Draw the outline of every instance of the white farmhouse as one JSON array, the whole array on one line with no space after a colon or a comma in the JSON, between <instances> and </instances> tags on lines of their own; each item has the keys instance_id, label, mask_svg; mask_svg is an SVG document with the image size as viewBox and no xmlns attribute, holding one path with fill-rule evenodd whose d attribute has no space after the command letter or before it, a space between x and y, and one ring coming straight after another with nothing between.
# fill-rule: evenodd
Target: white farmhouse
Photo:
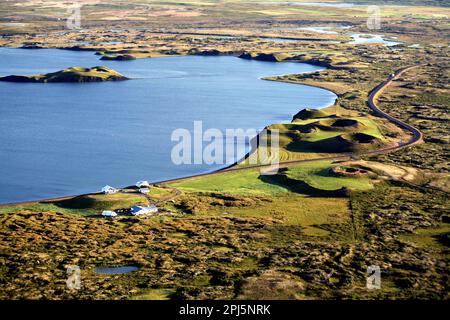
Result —
<instances>
[{"instance_id":1,"label":"white farmhouse","mask_svg":"<svg viewBox=\"0 0 450 320\"><path fill-rule=\"evenodd\" d=\"M113 211L103 211L102 214L103 217L116 217L117 215L117 213Z\"/></svg>"},{"instance_id":2,"label":"white farmhouse","mask_svg":"<svg viewBox=\"0 0 450 320\"><path fill-rule=\"evenodd\" d=\"M140 187L139 192L143 194L147 194L151 191L150 190L149 188L141 188Z\"/></svg>"},{"instance_id":3,"label":"white farmhouse","mask_svg":"<svg viewBox=\"0 0 450 320\"><path fill-rule=\"evenodd\" d=\"M151 206L144 206L146 207L140 206L133 206L130 211L133 216L145 215L147 214L156 213L158 212L158 208L154 205L149 205Z\"/></svg>"},{"instance_id":4,"label":"white farmhouse","mask_svg":"<svg viewBox=\"0 0 450 320\"><path fill-rule=\"evenodd\" d=\"M140 188L146 188L150 187L150 183L147 181L138 181L136 184L137 187Z\"/></svg>"},{"instance_id":5,"label":"white farmhouse","mask_svg":"<svg viewBox=\"0 0 450 320\"><path fill-rule=\"evenodd\" d=\"M118 192L118 189L112 187L108 185L107 185L101 189L101 192L105 194L113 194Z\"/></svg>"}]
</instances>

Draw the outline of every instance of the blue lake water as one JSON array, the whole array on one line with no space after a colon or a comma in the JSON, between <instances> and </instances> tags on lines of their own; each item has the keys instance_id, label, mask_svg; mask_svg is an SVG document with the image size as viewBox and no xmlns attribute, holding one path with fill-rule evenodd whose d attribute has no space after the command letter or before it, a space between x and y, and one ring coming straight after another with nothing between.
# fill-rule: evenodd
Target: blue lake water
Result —
<instances>
[{"instance_id":1,"label":"blue lake water","mask_svg":"<svg viewBox=\"0 0 450 320\"><path fill-rule=\"evenodd\" d=\"M234 57L210 57L194 56L157 58L128 61L101 61L94 53L52 49L35 50L0 48L0 75L49 73L73 66L91 67L103 64L135 79L128 81L78 84L72 83L58 83L44 84L0 82L0 203L38 199L96 191L107 184L114 186L128 186L139 180L157 181L211 171L224 165L174 165L171 160L171 150L176 143L171 141L171 133L178 128L193 129L193 121L203 120L203 128L234 129L262 128L271 123L290 121L293 114L306 107L324 107L333 103L336 97L333 93L319 88L260 80L264 76L316 71L322 68L306 64L292 63L276 63L244 60ZM245 153L245 146L239 146L239 157Z\"/></svg>"}]
</instances>

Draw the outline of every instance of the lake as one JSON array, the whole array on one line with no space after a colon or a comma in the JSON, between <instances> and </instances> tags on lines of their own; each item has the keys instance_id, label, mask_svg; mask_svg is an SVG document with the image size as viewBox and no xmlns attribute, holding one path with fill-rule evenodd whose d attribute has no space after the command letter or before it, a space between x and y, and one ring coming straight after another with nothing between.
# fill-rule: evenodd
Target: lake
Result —
<instances>
[{"instance_id":1,"label":"lake","mask_svg":"<svg viewBox=\"0 0 450 320\"><path fill-rule=\"evenodd\" d=\"M91 67L103 64L135 79L129 81L94 83L57 83L45 84L0 82L0 203L39 199L98 191L106 184L120 187L134 184L138 180L156 181L212 171L224 165L176 165L171 162L171 150L176 143L171 141L172 131L181 127L192 130L194 121L202 120L204 130L211 128L225 129L250 128L262 129L268 124L291 120L293 114L306 107L320 108L332 104L337 96L321 88L259 80L264 76L317 71L320 67L297 63L277 63L245 60L234 57L214 57L192 56L157 58L128 61L99 61L99 57L92 52L51 49L22 49L0 48L0 76L15 74L35 74L52 72L73 66ZM239 157L245 153L246 146L239 146Z\"/></svg>"},{"instance_id":2,"label":"lake","mask_svg":"<svg viewBox=\"0 0 450 320\"><path fill-rule=\"evenodd\" d=\"M114 275L120 274L124 274L132 272L139 270L139 268L135 266L123 266L119 267L103 267L95 268L95 273L99 274Z\"/></svg>"}]
</instances>

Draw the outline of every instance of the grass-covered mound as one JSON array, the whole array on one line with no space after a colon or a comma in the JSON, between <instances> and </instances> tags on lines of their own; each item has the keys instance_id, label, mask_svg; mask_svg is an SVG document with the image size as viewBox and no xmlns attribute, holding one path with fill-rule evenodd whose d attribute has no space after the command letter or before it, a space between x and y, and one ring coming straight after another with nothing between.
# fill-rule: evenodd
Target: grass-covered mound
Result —
<instances>
[{"instance_id":1,"label":"grass-covered mound","mask_svg":"<svg viewBox=\"0 0 450 320\"><path fill-rule=\"evenodd\" d=\"M360 124L361 123L354 119L347 119L343 118L345 119L338 119L333 121L330 125L335 128L341 128L339 129L346 128L354 128L359 126Z\"/></svg>"},{"instance_id":2,"label":"grass-covered mound","mask_svg":"<svg viewBox=\"0 0 450 320\"><path fill-rule=\"evenodd\" d=\"M376 137L369 134L357 132L355 133L347 133L324 139L316 141L310 142L303 142L303 146L309 149L325 152L332 153L357 152L375 150L384 146L384 142L380 139ZM294 142L291 147L295 148L298 144Z\"/></svg>"},{"instance_id":3,"label":"grass-covered mound","mask_svg":"<svg viewBox=\"0 0 450 320\"><path fill-rule=\"evenodd\" d=\"M288 124L276 124L269 127L268 130L279 130L279 137L280 153L288 152L293 153L341 153L358 152L375 150L384 146L388 143L375 122L367 118L357 117L339 117L335 116L321 117L321 114L315 113L316 110L309 110L302 115L303 120L297 119Z\"/></svg>"},{"instance_id":4,"label":"grass-covered mound","mask_svg":"<svg viewBox=\"0 0 450 320\"><path fill-rule=\"evenodd\" d=\"M15 82L47 83L60 82L73 82L77 83L86 82L93 82L114 81L127 80L129 79L115 70L102 66L97 66L91 68L73 67L52 73L31 76L13 75L0 78L0 81Z\"/></svg>"},{"instance_id":5,"label":"grass-covered mound","mask_svg":"<svg viewBox=\"0 0 450 320\"><path fill-rule=\"evenodd\" d=\"M273 124L267 127L268 133L278 130L279 143L277 153L273 153L273 149L270 148L271 144L271 134L264 136L260 136L259 141L260 145L266 145L270 147L266 150L270 157L279 157L279 161L283 162L295 160L316 159L322 157L336 155L346 153L359 153L381 149L392 145L396 142L388 135L390 129L377 122L373 118L358 116L340 116L328 114L320 110L311 110L305 109L300 116L305 119L296 118L290 123ZM255 156L251 156L242 161L238 166L245 166L251 164L249 159L256 160ZM267 142L261 139L269 139Z\"/></svg>"},{"instance_id":6,"label":"grass-covered mound","mask_svg":"<svg viewBox=\"0 0 450 320\"><path fill-rule=\"evenodd\" d=\"M346 187L342 187L338 189L334 190L330 190L318 188L311 185L304 181L304 180L292 178L289 174L288 168L280 170L279 174L273 175L261 175L260 178L264 182L277 185L285 188L291 192L298 193L314 197L341 197L349 195L349 189Z\"/></svg>"},{"instance_id":7,"label":"grass-covered mound","mask_svg":"<svg viewBox=\"0 0 450 320\"><path fill-rule=\"evenodd\" d=\"M297 119L303 120L312 119L325 118L330 116L329 114L322 110L316 109L309 109L307 108L300 111L293 117L293 121L295 121Z\"/></svg>"},{"instance_id":8,"label":"grass-covered mound","mask_svg":"<svg viewBox=\"0 0 450 320\"><path fill-rule=\"evenodd\" d=\"M239 56L239 58L251 60L267 61L272 62L280 62L288 59L292 56L291 55L283 53L253 53L245 52Z\"/></svg>"},{"instance_id":9,"label":"grass-covered mound","mask_svg":"<svg viewBox=\"0 0 450 320\"><path fill-rule=\"evenodd\" d=\"M351 190L365 190L373 188L373 183L370 175L358 176L350 176L336 175L332 169L337 166L329 161L320 161L293 166L289 168L282 168L277 175L267 176L260 176L261 180L287 189L292 192L303 194L316 197L338 197L347 196Z\"/></svg>"},{"instance_id":10,"label":"grass-covered mound","mask_svg":"<svg viewBox=\"0 0 450 320\"><path fill-rule=\"evenodd\" d=\"M217 175L195 178L180 182L171 183L170 186L180 189L186 192L216 193L221 192L230 195L261 196L279 196L289 191L309 195L313 194L318 195L324 195L321 190L326 192L332 191L332 195L336 197L335 191L344 188L355 190L364 190L372 188L372 183L369 176L356 177L350 176L336 176L330 169L336 165L329 161L320 161L318 162L304 163L292 166L287 170L282 168L279 175L271 176L262 176L259 170L255 169L242 171L231 171Z\"/></svg>"},{"instance_id":11,"label":"grass-covered mound","mask_svg":"<svg viewBox=\"0 0 450 320\"><path fill-rule=\"evenodd\" d=\"M350 190L367 190L373 187L372 175L352 176L340 176L333 173L332 168L341 165L333 163L330 161L321 161L317 162L307 163L296 166L290 167L286 174L291 179L303 181L312 187L323 190L338 190L342 188L346 188Z\"/></svg>"},{"instance_id":12,"label":"grass-covered mound","mask_svg":"<svg viewBox=\"0 0 450 320\"><path fill-rule=\"evenodd\" d=\"M115 194L108 195L102 194L95 194L78 196L73 198L61 201L55 202L54 204L61 208L72 209L86 209L98 211L107 210L114 210L119 209L128 208L135 205L147 205L148 201L143 195L130 193L119 193Z\"/></svg>"},{"instance_id":13,"label":"grass-covered mound","mask_svg":"<svg viewBox=\"0 0 450 320\"><path fill-rule=\"evenodd\" d=\"M305 122L304 124L296 123L277 125L272 126L269 128L277 128L283 131L290 131L299 132L305 134L309 134L314 133L318 134L317 138L320 138L320 133L322 130L324 135L329 135L329 132L333 132L337 133L344 132L363 132L369 129L365 124L355 119L334 119L326 118L326 119L317 121L309 122Z\"/></svg>"}]
</instances>

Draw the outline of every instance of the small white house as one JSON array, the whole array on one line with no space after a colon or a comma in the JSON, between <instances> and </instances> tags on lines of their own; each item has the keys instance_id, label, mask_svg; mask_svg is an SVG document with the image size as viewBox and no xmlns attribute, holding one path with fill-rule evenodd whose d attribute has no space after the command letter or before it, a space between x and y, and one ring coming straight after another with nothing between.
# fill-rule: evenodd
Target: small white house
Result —
<instances>
[{"instance_id":1,"label":"small white house","mask_svg":"<svg viewBox=\"0 0 450 320\"><path fill-rule=\"evenodd\" d=\"M154 205L149 205L151 206L144 206L146 207L140 206L133 206L131 209L131 214L134 216L144 215L158 212L158 208Z\"/></svg>"},{"instance_id":2,"label":"small white house","mask_svg":"<svg viewBox=\"0 0 450 320\"><path fill-rule=\"evenodd\" d=\"M149 188L141 188L140 187L139 192L143 194L147 194L151 191L150 190Z\"/></svg>"},{"instance_id":3,"label":"small white house","mask_svg":"<svg viewBox=\"0 0 450 320\"><path fill-rule=\"evenodd\" d=\"M147 181L138 181L136 184L137 187L140 188L148 188L150 187L150 183Z\"/></svg>"},{"instance_id":4,"label":"small white house","mask_svg":"<svg viewBox=\"0 0 450 320\"><path fill-rule=\"evenodd\" d=\"M117 213L113 211L103 211L102 214L103 217L116 217L117 215Z\"/></svg>"},{"instance_id":5,"label":"small white house","mask_svg":"<svg viewBox=\"0 0 450 320\"><path fill-rule=\"evenodd\" d=\"M107 185L101 189L101 192L105 194L113 194L118 192L118 189L112 187L108 185Z\"/></svg>"}]
</instances>

